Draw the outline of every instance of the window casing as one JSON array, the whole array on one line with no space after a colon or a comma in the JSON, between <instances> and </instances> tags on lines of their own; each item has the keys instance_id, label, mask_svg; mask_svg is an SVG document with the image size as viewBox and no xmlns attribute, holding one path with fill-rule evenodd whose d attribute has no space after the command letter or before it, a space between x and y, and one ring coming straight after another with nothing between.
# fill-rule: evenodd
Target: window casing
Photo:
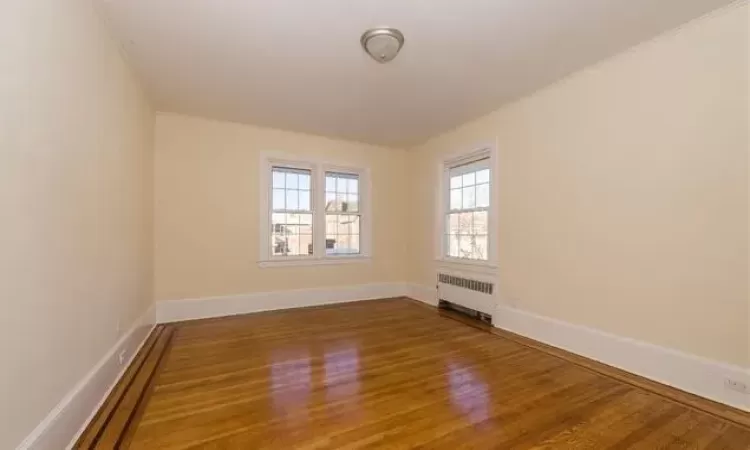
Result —
<instances>
[{"instance_id":1,"label":"window casing","mask_svg":"<svg viewBox=\"0 0 750 450\"><path fill-rule=\"evenodd\" d=\"M264 155L261 157L260 198L261 215L259 264L263 267L282 265L333 264L345 262L360 262L368 260L370 247L369 212L369 170L317 162L304 161L293 158Z\"/></svg>"}]
</instances>

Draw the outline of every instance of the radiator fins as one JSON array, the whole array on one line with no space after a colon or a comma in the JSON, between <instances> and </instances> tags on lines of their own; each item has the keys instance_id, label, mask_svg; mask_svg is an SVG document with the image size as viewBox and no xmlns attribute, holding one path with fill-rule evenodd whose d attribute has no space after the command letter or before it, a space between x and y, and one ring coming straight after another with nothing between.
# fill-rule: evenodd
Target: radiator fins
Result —
<instances>
[{"instance_id":1,"label":"radiator fins","mask_svg":"<svg viewBox=\"0 0 750 450\"><path fill-rule=\"evenodd\" d=\"M492 295L493 293L494 284L489 282L480 281L462 277L440 273L442 274L438 274L438 282L440 283L447 284L466 289L486 294Z\"/></svg>"}]
</instances>

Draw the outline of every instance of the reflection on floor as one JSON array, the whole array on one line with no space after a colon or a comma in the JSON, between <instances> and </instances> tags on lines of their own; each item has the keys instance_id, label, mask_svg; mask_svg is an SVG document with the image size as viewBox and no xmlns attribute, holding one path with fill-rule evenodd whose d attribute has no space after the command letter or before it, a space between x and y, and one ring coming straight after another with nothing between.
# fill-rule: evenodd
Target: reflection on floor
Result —
<instances>
[{"instance_id":1,"label":"reflection on floor","mask_svg":"<svg viewBox=\"0 0 750 450\"><path fill-rule=\"evenodd\" d=\"M573 448L577 449L634 448L750 448L750 430L516 342L455 321L403 298L250 315L158 326L125 377L78 443L79 448L181 449L192 448L282 449L383 448Z\"/></svg>"}]
</instances>

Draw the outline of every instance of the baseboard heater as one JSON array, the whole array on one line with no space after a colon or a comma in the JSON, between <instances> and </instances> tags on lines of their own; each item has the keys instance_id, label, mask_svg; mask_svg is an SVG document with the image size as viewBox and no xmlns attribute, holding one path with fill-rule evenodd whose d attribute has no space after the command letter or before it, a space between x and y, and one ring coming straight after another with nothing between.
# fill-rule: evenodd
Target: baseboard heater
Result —
<instances>
[{"instance_id":1,"label":"baseboard heater","mask_svg":"<svg viewBox=\"0 0 750 450\"><path fill-rule=\"evenodd\" d=\"M492 324L492 314L495 308L493 296L494 284L490 282L477 280L445 273L438 273L437 281L438 299L438 307L442 309L450 309L477 319L485 323Z\"/></svg>"}]
</instances>

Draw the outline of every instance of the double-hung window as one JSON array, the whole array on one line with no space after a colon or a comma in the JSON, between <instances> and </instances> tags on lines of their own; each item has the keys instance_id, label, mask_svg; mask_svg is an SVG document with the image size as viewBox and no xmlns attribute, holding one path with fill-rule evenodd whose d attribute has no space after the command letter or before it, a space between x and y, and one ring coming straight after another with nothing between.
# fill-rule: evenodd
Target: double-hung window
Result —
<instances>
[{"instance_id":1,"label":"double-hung window","mask_svg":"<svg viewBox=\"0 0 750 450\"><path fill-rule=\"evenodd\" d=\"M361 226L359 183L359 175L355 173L326 172L325 177L326 240L325 249L326 255L355 255L360 254L361 250L360 242Z\"/></svg>"},{"instance_id":2,"label":"double-hung window","mask_svg":"<svg viewBox=\"0 0 750 450\"><path fill-rule=\"evenodd\" d=\"M489 262L493 259L490 251L492 244L492 217L491 204L492 161L491 152L485 151L471 157L448 162L444 165L443 212L442 257L446 260L460 262Z\"/></svg>"},{"instance_id":3,"label":"double-hung window","mask_svg":"<svg viewBox=\"0 0 750 450\"><path fill-rule=\"evenodd\" d=\"M299 169L280 166L273 166L272 171L272 186L270 247L272 256L296 256L313 255L313 232L312 171L308 169Z\"/></svg>"},{"instance_id":4,"label":"double-hung window","mask_svg":"<svg viewBox=\"0 0 750 450\"><path fill-rule=\"evenodd\" d=\"M270 158L262 157L261 196L260 262L262 266L316 264L325 264L349 261L366 260L369 255L369 173L367 169L350 168L315 162Z\"/></svg>"}]
</instances>

